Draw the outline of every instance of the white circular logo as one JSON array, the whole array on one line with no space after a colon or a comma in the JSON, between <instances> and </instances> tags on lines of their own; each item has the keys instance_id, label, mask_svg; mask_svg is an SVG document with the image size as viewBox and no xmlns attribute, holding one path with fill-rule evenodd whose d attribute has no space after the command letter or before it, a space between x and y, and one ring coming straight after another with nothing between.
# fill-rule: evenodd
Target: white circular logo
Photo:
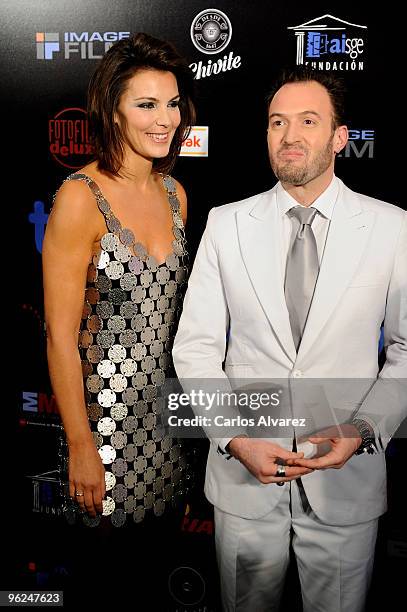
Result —
<instances>
[{"instance_id":1,"label":"white circular logo","mask_svg":"<svg viewBox=\"0 0 407 612\"><path fill-rule=\"evenodd\" d=\"M230 42L232 34L232 27L229 18L221 11L217 9L206 9L198 14L194 19L191 25L191 39L196 48L206 54L213 54L218 53L224 50Z\"/></svg>"}]
</instances>

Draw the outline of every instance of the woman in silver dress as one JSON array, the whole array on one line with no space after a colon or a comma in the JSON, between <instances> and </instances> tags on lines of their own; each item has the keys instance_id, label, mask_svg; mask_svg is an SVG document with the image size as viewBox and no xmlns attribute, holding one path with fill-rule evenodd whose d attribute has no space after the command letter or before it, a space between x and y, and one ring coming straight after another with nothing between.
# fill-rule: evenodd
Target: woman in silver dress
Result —
<instances>
[{"instance_id":1,"label":"woman in silver dress","mask_svg":"<svg viewBox=\"0 0 407 612\"><path fill-rule=\"evenodd\" d=\"M167 174L173 166L183 141L194 121L194 109L191 96L192 75L187 65L170 44L143 33L115 43L101 61L90 82L88 96L88 111L96 159L66 180L56 195L43 246L43 260L48 359L51 381L63 423L69 458L69 495L77 503L86 526L96 526L102 521L110 521L115 527L142 522L149 516L160 516L176 506L188 487L188 475L181 445L156 426L161 404L160 390L172 367L170 353L182 299L187 268L184 229L186 214L186 195L181 185Z\"/></svg>"}]
</instances>

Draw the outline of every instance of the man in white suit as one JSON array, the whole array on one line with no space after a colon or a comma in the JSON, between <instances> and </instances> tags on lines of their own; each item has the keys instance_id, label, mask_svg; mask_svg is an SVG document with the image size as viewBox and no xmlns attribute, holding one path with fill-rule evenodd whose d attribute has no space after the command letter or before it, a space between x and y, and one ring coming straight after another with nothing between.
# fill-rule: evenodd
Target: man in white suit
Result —
<instances>
[{"instance_id":1,"label":"man in white suit","mask_svg":"<svg viewBox=\"0 0 407 612\"><path fill-rule=\"evenodd\" d=\"M406 212L394 206L351 191L334 174L335 155L346 145L348 134L343 121L343 93L340 82L323 73L300 70L285 76L269 99L268 143L271 166L279 181L273 189L242 201L212 209L196 258L173 351L175 367L185 390L189 380L216 380L223 389L231 388L229 379L285 379L287 385L314 380L337 379L342 389L353 388L349 420L315 434L302 446L297 428L292 438L262 439L237 426L222 433L206 430L211 440L204 491L215 508L216 543L224 610L246 612L277 611L289 557L290 535L298 566L305 612L355 612L363 609L373 563L378 518L386 509L385 447L406 414L407 341L406 337L407 229ZM386 361L379 373L378 343L383 323ZM311 444L328 443L326 455L303 453ZM226 417L234 416L237 408L223 407ZM356 380L368 382L359 387L351 387ZM202 408L193 408L198 414L209 413ZM322 415L326 407L323 401L319 408Z\"/></svg>"}]
</instances>

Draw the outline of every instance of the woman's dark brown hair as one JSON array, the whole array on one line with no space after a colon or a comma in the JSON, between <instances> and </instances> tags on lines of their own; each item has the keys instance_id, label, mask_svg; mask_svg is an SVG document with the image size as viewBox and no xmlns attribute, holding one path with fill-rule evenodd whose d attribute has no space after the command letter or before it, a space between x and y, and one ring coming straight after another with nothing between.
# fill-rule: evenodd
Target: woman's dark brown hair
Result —
<instances>
[{"instance_id":1,"label":"woman's dark brown hair","mask_svg":"<svg viewBox=\"0 0 407 612\"><path fill-rule=\"evenodd\" d=\"M176 77L180 98L180 109L181 121L174 135L168 155L164 158L154 159L153 166L156 171L167 173L173 168L183 140L188 136L191 127L195 121L195 113L193 101L193 75L186 62L171 44L143 33L138 33L129 38L118 41L108 50L99 64L90 81L88 91L88 114L92 142L99 169L117 176L122 165L124 153L124 136L114 119L121 97L126 88L128 80L141 70L150 69L171 72Z\"/></svg>"}]
</instances>

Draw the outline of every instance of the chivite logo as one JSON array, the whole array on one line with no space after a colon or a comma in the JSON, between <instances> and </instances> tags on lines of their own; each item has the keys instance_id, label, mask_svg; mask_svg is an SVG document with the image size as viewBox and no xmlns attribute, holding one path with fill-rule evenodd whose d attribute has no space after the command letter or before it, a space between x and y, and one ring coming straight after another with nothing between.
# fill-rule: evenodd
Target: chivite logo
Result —
<instances>
[{"instance_id":1,"label":"chivite logo","mask_svg":"<svg viewBox=\"0 0 407 612\"><path fill-rule=\"evenodd\" d=\"M366 34L367 26L352 23L328 14L288 28L294 32L296 39L296 65L310 65L313 69L324 70L357 71L363 70L366 53Z\"/></svg>"},{"instance_id":2,"label":"chivite logo","mask_svg":"<svg viewBox=\"0 0 407 612\"><path fill-rule=\"evenodd\" d=\"M36 35L37 59L44 60L53 60L53 54L60 51L59 33L55 33L37 32Z\"/></svg>"}]
</instances>

